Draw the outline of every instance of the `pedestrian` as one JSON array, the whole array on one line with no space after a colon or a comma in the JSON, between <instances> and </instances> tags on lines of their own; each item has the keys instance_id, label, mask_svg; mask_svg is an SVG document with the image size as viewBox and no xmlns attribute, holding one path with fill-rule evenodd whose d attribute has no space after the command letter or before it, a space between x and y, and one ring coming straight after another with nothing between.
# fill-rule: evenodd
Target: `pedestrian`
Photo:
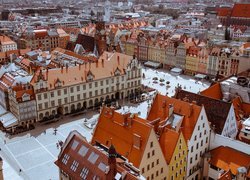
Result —
<instances>
[{"instance_id":1,"label":"pedestrian","mask_svg":"<svg viewBox=\"0 0 250 180\"><path fill-rule=\"evenodd\" d=\"M6 144L6 140L4 140L4 144Z\"/></svg>"},{"instance_id":2,"label":"pedestrian","mask_svg":"<svg viewBox=\"0 0 250 180\"><path fill-rule=\"evenodd\" d=\"M54 135L56 135L57 129L55 127L54 131Z\"/></svg>"},{"instance_id":3,"label":"pedestrian","mask_svg":"<svg viewBox=\"0 0 250 180\"><path fill-rule=\"evenodd\" d=\"M46 130L44 130L44 134L46 135Z\"/></svg>"},{"instance_id":4,"label":"pedestrian","mask_svg":"<svg viewBox=\"0 0 250 180\"><path fill-rule=\"evenodd\" d=\"M59 144L57 143L56 142L57 150L59 148Z\"/></svg>"},{"instance_id":5,"label":"pedestrian","mask_svg":"<svg viewBox=\"0 0 250 180\"><path fill-rule=\"evenodd\" d=\"M19 173L23 172L21 171L23 170L19 169Z\"/></svg>"}]
</instances>

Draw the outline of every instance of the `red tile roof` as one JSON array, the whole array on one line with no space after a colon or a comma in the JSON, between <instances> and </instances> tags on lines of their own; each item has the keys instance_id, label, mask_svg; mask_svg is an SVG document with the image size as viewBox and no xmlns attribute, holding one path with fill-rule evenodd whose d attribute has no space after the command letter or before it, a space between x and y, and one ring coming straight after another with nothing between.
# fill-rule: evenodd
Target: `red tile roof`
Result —
<instances>
[{"instance_id":1,"label":"red tile roof","mask_svg":"<svg viewBox=\"0 0 250 180\"><path fill-rule=\"evenodd\" d=\"M173 130L165 128L164 132L161 135L159 139L159 141L162 151L167 162L169 164L171 160L175 149L179 139L180 133L177 132Z\"/></svg>"},{"instance_id":2,"label":"red tile roof","mask_svg":"<svg viewBox=\"0 0 250 180\"><path fill-rule=\"evenodd\" d=\"M230 170L234 176L235 175L237 174L237 169L240 167L245 167L249 172L250 162L250 155L248 155L239 151L236 150L229 147L227 147L221 146L217 148L210 151L211 155L210 165L211 164L214 166L224 170L225 171L226 171Z\"/></svg>"},{"instance_id":3,"label":"red tile roof","mask_svg":"<svg viewBox=\"0 0 250 180\"><path fill-rule=\"evenodd\" d=\"M250 4L238 4L236 3L233 8L232 10L231 17L237 17L250 18Z\"/></svg>"},{"instance_id":4,"label":"red tile roof","mask_svg":"<svg viewBox=\"0 0 250 180\"><path fill-rule=\"evenodd\" d=\"M147 124L147 121L131 114L121 114L116 112L112 109L104 107L101 113L99 118L98 123L94 132L92 140L92 145L97 141L105 145L110 145L111 142L116 148L117 152L124 156L131 162L132 162L135 167L139 167L144 151L147 142L150 134L153 129L152 125ZM139 140L140 144L138 148L134 146L135 140L134 142L136 136Z\"/></svg>"},{"instance_id":5,"label":"red tile roof","mask_svg":"<svg viewBox=\"0 0 250 180\"><path fill-rule=\"evenodd\" d=\"M209 97L215 99L221 100L223 97L223 96L220 83L215 83L215 84L204 90L200 92L201 95Z\"/></svg>"},{"instance_id":6,"label":"red tile roof","mask_svg":"<svg viewBox=\"0 0 250 180\"><path fill-rule=\"evenodd\" d=\"M181 125L181 130L183 134L186 141L190 140L191 137L200 113L201 111L201 106L196 105L191 103L185 102L181 100L158 94L157 94L154 100L148 116L146 120L153 121L159 118L162 122L163 121L169 116L169 104L173 105L174 109L174 113L179 115L184 116L184 118Z\"/></svg>"}]
</instances>

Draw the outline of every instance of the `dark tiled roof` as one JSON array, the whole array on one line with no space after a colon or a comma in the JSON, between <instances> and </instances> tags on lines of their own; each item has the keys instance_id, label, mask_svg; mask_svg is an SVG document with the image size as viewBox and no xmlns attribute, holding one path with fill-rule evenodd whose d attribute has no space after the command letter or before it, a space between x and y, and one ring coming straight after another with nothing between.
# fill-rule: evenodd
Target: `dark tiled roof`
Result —
<instances>
[{"instance_id":1,"label":"dark tiled roof","mask_svg":"<svg viewBox=\"0 0 250 180\"><path fill-rule=\"evenodd\" d=\"M63 172L73 179L114 179L115 176L122 176L122 174L126 174L125 176L125 180L136 180L139 175L137 170L137 174L133 170L134 176L131 172L133 171L124 165L125 162L119 161L117 163L116 158L121 156L117 154L113 146L108 149L106 147L99 144L99 146L93 146L87 142L85 138L81 134L76 131L72 131L67 138L58 157L58 159L55 163Z\"/></svg>"},{"instance_id":2,"label":"dark tiled roof","mask_svg":"<svg viewBox=\"0 0 250 180\"><path fill-rule=\"evenodd\" d=\"M231 103L226 102L219 100L211 98L197 94L189 92L183 90L179 90L178 92L177 90L176 97L177 99L181 99L192 103L193 102L200 106L204 106L208 119L208 120L211 124L211 125L215 127L215 131L217 134L221 134L223 130L231 105Z\"/></svg>"},{"instance_id":3,"label":"dark tiled roof","mask_svg":"<svg viewBox=\"0 0 250 180\"><path fill-rule=\"evenodd\" d=\"M77 40L76 39L76 44L81 44L86 51L89 52L93 52L94 50L95 41L94 37L82 34L79 34Z\"/></svg>"}]
</instances>

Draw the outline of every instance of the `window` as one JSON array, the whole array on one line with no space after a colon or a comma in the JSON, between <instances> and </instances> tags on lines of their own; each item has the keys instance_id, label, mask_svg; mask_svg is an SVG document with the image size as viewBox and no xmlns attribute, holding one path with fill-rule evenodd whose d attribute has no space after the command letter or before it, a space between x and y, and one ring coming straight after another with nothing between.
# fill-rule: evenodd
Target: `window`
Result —
<instances>
[{"instance_id":1,"label":"window","mask_svg":"<svg viewBox=\"0 0 250 180\"><path fill-rule=\"evenodd\" d=\"M47 99L47 93L44 93L44 99Z\"/></svg>"},{"instance_id":2,"label":"window","mask_svg":"<svg viewBox=\"0 0 250 180\"><path fill-rule=\"evenodd\" d=\"M87 98L86 97L86 93L83 93L83 99Z\"/></svg>"},{"instance_id":3,"label":"window","mask_svg":"<svg viewBox=\"0 0 250 180\"><path fill-rule=\"evenodd\" d=\"M80 174L80 177L83 179L87 179L87 177L89 170L87 168L83 168Z\"/></svg>"},{"instance_id":4,"label":"window","mask_svg":"<svg viewBox=\"0 0 250 180\"><path fill-rule=\"evenodd\" d=\"M38 96L38 100L41 100L41 94L38 94L37 98Z\"/></svg>"},{"instance_id":5,"label":"window","mask_svg":"<svg viewBox=\"0 0 250 180\"><path fill-rule=\"evenodd\" d=\"M201 132L199 135L200 139L202 135L202 134Z\"/></svg>"},{"instance_id":6,"label":"window","mask_svg":"<svg viewBox=\"0 0 250 180\"><path fill-rule=\"evenodd\" d=\"M158 166L159 162L159 159L157 159L156 163Z\"/></svg>"},{"instance_id":7,"label":"window","mask_svg":"<svg viewBox=\"0 0 250 180\"><path fill-rule=\"evenodd\" d=\"M71 96L71 101L74 101L74 96Z\"/></svg>"},{"instance_id":8,"label":"window","mask_svg":"<svg viewBox=\"0 0 250 180\"><path fill-rule=\"evenodd\" d=\"M203 140L201 140L201 146L203 146Z\"/></svg>"},{"instance_id":9,"label":"window","mask_svg":"<svg viewBox=\"0 0 250 180\"><path fill-rule=\"evenodd\" d=\"M197 140L197 137L196 134L194 140Z\"/></svg>"},{"instance_id":10,"label":"window","mask_svg":"<svg viewBox=\"0 0 250 180\"><path fill-rule=\"evenodd\" d=\"M147 158L150 158L150 153L147 153Z\"/></svg>"},{"instance_id":11,"label":"window","mask_svg":"<svg viewBox=\"0 0 250 180\"><path fill-rule=\"evenodd\" d=\"M206 137L206 143L208 143L208 137Z\"/></svg>"},{"instance_id":12,"label":"window","mask_svg":"<svg viewBox=\"0 0 250 180\"><path fill-rule=\"evenodd\" d=\"M156 172L156 178L159 174L158 169Z\"/></svg>"},{"instance_id":13,"label":"window","mask_svg":"<svg viewBox=\"0 0 250 180\"><path fill-rule=\"evenodd\" d=\"M205 123L203 123L203 129L205 127Z\"/></svg>"},{"instance_id":14,"label":"window","mask_svg":"<svg viewBox=\"0 0 250 180\"><path fill-rule=\"evenodd\" d=\"M142 168L142 174L144 174L144 168Z\"/></svg>"},{"instance_id":15,"label":"window","mask_svg":"<svg viewBox=\"0 0 250 180\"><path fill-rule=\"evenodd\" d=\"M77 95L77 100L78 100L82 99L80 98L80 94Z\"/></svg>"},{"instance_id":16,"label":"window","mask_svg":"<svg viewBox=\"0 0 250 180\"><path fill-rule=\"evenodd\" d=\"M95 90L95 96L99 95L98 94L98 90Z\"/></svg>"},{"instance_id":17,"label":"window","mask_svg":"<svg viewBox=\"0 0 250 180\"><path fill-rule=\"evenodd\" d=\"M150 165L147 165L147 170L151 169L150 168Z\"/></svg>"},{"instance_id":18,"label":"window","mask_svg":"<svg viewBox=\"0 0 250 180\"><path fill-rule=\"evenodd\" d=\"M203 114L201 117L201 120L203 120Z\"/></svg>"},{"instance_id":19,"label":"window","mask_svg":"<svg viewBox=\"0 0 250 180\"><path fill-rule=\"evenodd\" d=\"M200 130L200 126L198 126L198 130Z\"/></svg>"},{"instance_id":20,"label":"window","mask_svg":"<svg viewBox=\"0 0 250 180\"><path fill-rule=\"evenodd\" d=\"M67 94L67 89L64 89L64 94Z\"/></svg>"},{"instance_id":21,"label":"window","mask_svg":"<svg viewBox=\"0 0 250 180\"><path fill-rule=\"evenodd\" d=\"M68 103L67 100L67 98L64 98L64 102L67 103Z\"/></svg>"},{"instance_id":22,"label":"window","mask_svg":"<svg viewBox=\"0 0 250 180\"><path fill-rule=\"evenodd\" d=\"M163 173L163 168L161 168L161 173Z\"/></svg>"},{"instance_id":23,"label":"window","mask_svg":"<svg viewBox=\"0 0 250 180\"><path fill-rule=\"evenodd\" d=\"M92 83L89 83L89 88L92 88Z\"/></svg>"},{"instance_id":24,"label":"window","mask_svg":"<svg viewBox=\"0 0 250 180\"><path fill-rule=\"evenodd\" d=\"M150 145L151 149L153 146L153 142L151 142Z\"/></svg>"},{"instance_id":25,"label":"window","mask_svg":"<svg viewBox=\"0 0 250 180\"><path fill-rule=\"evenodd\" d=\"M45 105L45 109L49 108L48 107L48 102L44 102L46 103L43 105Z\"/></svg>"},{"instance_id":26,"label":"window","mask_svg":"<svg viewBox=\"0 0 250 180\"><path fill-rule=\"evenodd\" d=\"M153 157L155 155L155 151L153 149L152 154Z\"/></svg>"},{"instance_id":27,"label":"window","mask_svg":"<svg viewBox=\"0 0 250 180\"><path fill-rule=\"evenodd\" d=\"M199 143L196 144L196 149L200 148L199 147Z\"/></svg>"},{"instance_id":28,"label":"window","mask_svg":"<svg viewBox=\"0 0 250 180\"><path fill-rule=\"evenodd\" d=\"M154 162L152 162L151 167L152 169L154 166Z\"/></svg>"},{"instance_id":29,"label":"window","mask_svg":"<svg viewBox=\"0 0 250 180\"><path fill-rule=\"evenodd\" d=\"M191 154L193 151L193 145L191 148ZM183 152L184 152L184 151L183 150Z\"/></svg>"},{"instance_id":30,"label":"window","mask_svg":"<svg viewBox=\"0 0 250 180\"><path fill-rule=\"evenodd\" d=\"M61 94L61 90L58 90L57 93L59 97Z\"/></svg>"},{"instance_id":31,"label":"window","mask_svg":"<svg viewBox=\"0 0 250 180\"><path fill-rule=\"evenodd\" d=\"M54 97L54 92L51 92L51 97Z\"/></svg>"},{"instance_id":32,"label":"window","mask_svg":"<svg viewBox=\"0 0 250 180\"><path fill-rule=\"evenodd\" d=\"M98 82L95 82L95 87L99 86L98 85Z\"/></svg>"},{"instance_id":33,"label":"window","mask_svg":"<svg viewBox=\"0 0 250 180\"><path fill-rule=\"evenodd\" d=\"M80 91L80 86L77 86L77 91Z\"/></svg>"},{"instance_id":34,"label":"window","mask_svg":"<svg viewBox=\"0 0 250 180\"><path fill-rule=\"evenodd\" d=\"M154 174L151 174L151 179L154 179Z\"/></svg>"},{"instance_id":35,"label":"window","mask_svg":"<svg viewBox=\"0 0 250 180\"><path fill-rule=\"evenodd\" d=\"M92 163L92 164L96 164L95 163L99 157L99 155L94 152L93 152L89 155L88 160L88 161Z\"/></svg>"},{"instance_id":36,"label":"window","mask_svg":"<svg viewBox=\"0 0 250 180\"><path fill-rule=\"evenodd\" d=\"M100 81L100 85L103 86L103 81Z\"/></svg>"},{"instance_id":37,"label":"window","mask_svg":"<svg viewBox=\"0 0 250 180\"><path fill-rule=\"evenodd\" d=\"M74 172L75 172L79 164L76 160L74 160L71 166L71 170Z\"/></svg>"},{"instance_id":38,"label":"window","mask_svg":"<svg viewBox=\"0 0 250 180\"><path fill-rule=\"evenodd\" d=\"M206 135L206 130L204 130L204 135Z\"/></svg>"},{"instance_id":39,"label":"window","mask_svg":"<svg viewBox=\"0 0 250 180\"><path fill-rule=\"evenodd\" d=\"M74 91L74 87L71 87L70 90L71 93L75 92Z\"/></svg>"},{"instance_id":40,"label":"window","mask_svg":"<svg viewBox=\"0 0 250 180\"><path fill-rule=\"evenodd\" d=\"M190 163L192 163L192 156L190 159Z\"/></svg>"},{"instance_id":41,"label":"window","mask_svg":"<svg viewBox=\"0 0 250 180\"><path fill-rule=\"evenodd\" d=\"M106 91L107 94L109 92L109 88L107 86Z\"/></svg>"},{"instance_id":42,"label":"window","mask_svg":"<svg viewBox=\"0 0 250 180\"><path fill-rule=\"evenodd\" d=\"M195 158L196 161L198 157L198 156L196 153Z\"/></svg>"},{"instance_id":43,"label":"window","mask_svg":"<svg viewBox=\"0 0 250 180\"><path fill-rule=\"evenodd\" d=\"M86 85L84 83L83 88L83 90L86 90Z\"/></svg>"},{"instance_id":44,"label":"window","mask_svg":"<svg viewBox=\"0 0 250 180\"><path fill-rule=\"evenodd\" d=\"M62 104L61 99L58 99L58 105L61 105Z\"/></svg>"},{"instance_id":45,"label":"window","mask_svg":"<svg viewBox=\"0 0 250 180\"><path fill-rule=\"evenodd\" d=\"M77 147L79 143L78 141L74 140L71 146L71 147L74 151Z\"/></svg>"},{"instance_id":46,"label":"window","mask_svg":"<svg viewBox=\"0 0 250 180\"><path fill-rule=\"evenodd\" d=\"M92 92L89 92L89 97L92 97Z\"/></svg>"},{"instance_id":47,"label":"window","mask_svg":"<svg viewBox=\"0 0 250 180\"><path fill-rule=\"evenodd\" d=\"M40 110L42 109L42 104L38 104L39 111Z\"/></svg>"},{"instance_id":48,"label":"window","mask_svg":"<svg viewBox=\"0 0 250 180\"><path fill-rule=\"evenodd\" d=\"M51 101L51 106L54 107L55 105L55 101Z\"/></svg>"},{"instance_id":49,"label":"window","mask_svg":"<svg viewBox=\"0 0 250 180\"><path fill-rule=\"evenodd\" d=\"M62 163L66 165L68 161L70 156L68 154L64 154L64 156L62 160Z\"/></svg>"}]
</instances>

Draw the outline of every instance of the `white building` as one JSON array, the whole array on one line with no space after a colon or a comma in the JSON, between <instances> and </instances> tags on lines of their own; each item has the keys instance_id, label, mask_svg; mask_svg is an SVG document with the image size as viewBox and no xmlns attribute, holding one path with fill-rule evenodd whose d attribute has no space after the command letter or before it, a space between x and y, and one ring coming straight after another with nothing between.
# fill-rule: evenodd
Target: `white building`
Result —
<instances>
[{"instance_id":1,"label":"white building","mask_svg":"<svg viewBox=\"0 0 250 180\"><path fill-rule=\"evenodd\" d=\"M17 43L11 40L9 37L5 36L0 36L0 48L1 52L11 51L12 50L17 50Z\"/></svg>"},{"instance_id":2,"label":"white building","mask_svg":"<svg viewBox=\"0 0 250 180\"><path fill-rule=\"evenodd\" d=\"M61 113L62 115L77 112L89 108L94 108L99 106L103 103L107 103L130 96L134 96L138 91L141 85L141 67L138 61L130 56L118 53L112 53L104 52L96 63L82 64L72 67L67 65L64 67L54 69L42 70L34 75L31 84L33 85L36 96L38 120L42 120Z\"/></svg>"}]
</instances>

